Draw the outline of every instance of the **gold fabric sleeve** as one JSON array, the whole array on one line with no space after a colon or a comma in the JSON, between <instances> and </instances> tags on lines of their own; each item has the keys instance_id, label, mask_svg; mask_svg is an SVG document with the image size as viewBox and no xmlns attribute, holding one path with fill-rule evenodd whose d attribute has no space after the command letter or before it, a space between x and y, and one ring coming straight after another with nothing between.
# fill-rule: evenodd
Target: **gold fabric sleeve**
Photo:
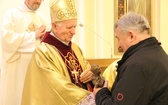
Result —
<instances>
[{"instance_id":1,"label":"gold fabric sleeve","mask_svg":"<svg viewBox=\"0 0 168 105\"><path fill-rule=\"evenodd\" d=\"M117 60L115 61L107 67L103 73L104 78L107 80L108 80L108 88L111 92L111 89L115 80L115 79L117 75L117 71L116 73L117 66L116 68L117 64L117 61L119 60Z\"/></svg>"}]
</instances>

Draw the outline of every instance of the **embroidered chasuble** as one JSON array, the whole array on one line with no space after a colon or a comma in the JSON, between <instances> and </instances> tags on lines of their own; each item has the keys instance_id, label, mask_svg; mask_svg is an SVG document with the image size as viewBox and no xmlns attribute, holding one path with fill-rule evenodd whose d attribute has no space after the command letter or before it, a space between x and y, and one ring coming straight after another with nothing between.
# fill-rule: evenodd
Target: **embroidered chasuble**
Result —
<instances>
[{"instance_id":1,"label":"embroidered chasuble","mask_svg":"<svg viewBox=\"0 0 168 105\"><path fill-rule=\"evenodd\" d=\"M62 58L63 59L66 66L68 70L72 83L76 84L78 86L88 90L92 90L88 87L86 86L88 85L81 83L83 82L80 82L79 78L81 73L83 72L82 68L78 60L78 59L75 54L72 48L71 47L71 43L72 45L71 41L68 46L63 43L57 39L52 36L48 34L46 34L47 38L46 36L43 40L43 42L46 42L47 43L55 46L57 51L59 52Z\"/></svg>"},{"instance_id":2,"label":"embroidered chasuble","mask_svg":"<svg viewBox=\"0 0 168 105\"><path fill-rule=\"evenodd\" d=\"M52 36L48 33L47 32L41 43L34 53L27 72L25 83L22 100L22 105L33 105L31 104L39 105L43 104L44 105L48 104L51 105L75 105L79 103L89 95L90 93L86 88L86 84L81 83L79 80L80 74L85 70L87 70L91 68L90 64L85 60L79 47L75 44L71 42L70 41L69 46L65 45L53 36Z\"/></svg>"}]
</instances>

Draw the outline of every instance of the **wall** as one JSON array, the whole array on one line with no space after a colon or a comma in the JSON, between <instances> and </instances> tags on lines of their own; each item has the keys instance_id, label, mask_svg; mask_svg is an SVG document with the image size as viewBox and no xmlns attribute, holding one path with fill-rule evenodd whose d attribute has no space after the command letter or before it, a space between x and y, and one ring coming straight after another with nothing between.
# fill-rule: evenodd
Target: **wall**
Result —
<instances>
[{"instance_id":1,"label":"wall","mask_svg":"<svg viewBox=\"0 0 168 105\"><path fill-rule=\"evenodd\" d=\"M168 12L167 14L168 6L168 0L160 0L160 16L159 14L160 18L160 19L157 20L160 22L160 27L157 29L160 30L160 34L159 32L158 34L160 41L161 42L163 47L168 54L168 19L167 21L168 17Z\"/></svg>"},{"instance_id":2,"label":"wall","mask_svg":"<svg viewBox=\"0 0 168 105\"><path fill-rule=\"evenodd\" d=\"M79 44L83 51L84 55L88 58L111 58L111 55L113 55L113 46L113 29L114 17L113 8L114 10L113 3L114 5L113 0L76 0L77 7L78 13L78 23L81 23L85 26L83 27L77 27L77 32L75 38L74 36L74 41Z\"/></svg>"},{"instance_id":3,"label":"wall","mask_svg":"<svg viewBox=\"0 0 168 105\"><path fill-rule=\"evenodd\" d=\"M168 20L167 22L168 16L167 11L168 7L167 4L168 6L168 1L166 0L151 0L152 2L152 22L153 36L154 36L160 41L163 48L166 52L167 54L168 52L168 42L167 44L168 36L168 28L167 30L168 24Z\"/></svg>"},{"instance_id":4,"label":"wall","mask_svg":"<svg viewBox=\"0 0 168 105\"><path fill-rule=\"evenodd\" d=\"M75 0L75 2L78 14L78 24L81 24L80 23L84 25L84 27L77 26L76 33L76 34L73 39L73 41L79 45L83 51L84 55L89 59L98 58L111 58L111 54L113 58L117 57L121 57L114 55L113 47L114 48L113 42L114 44L114 39L113 35L114 35L113 29L114 19L114 1L112 0ZM168 54L168 44L167 42L168 38L168 28L167 30L168 24L168 20L167 22L168 16L167 12L168 6L168 1L166 0L151 0L152 2L152 21L153 35L161 42L163 47L166 51ZM1 0L0 3L1 10L0 19L0 23L5 12L10 8L20 4L20 3L24 1L25 0ZM42 13L43 14L45 19L50 23L49 6L49 0L44 0L43 4L42 5L38 11Z\"/></svg>"},{"instance_id":5,"label":"wall","mask_svg":"<svg viewBox=\"0 0 168 105\"><path fill-rule=\"evenodd\" d=\"M77 29L78 34L76 35L79 37L75 37L74 40L76 42L80 45L84 53L87 58L110 58L112 54L113 59L114 58L122 57L114 54L114 36L113 28L114 20L114 1L112 0L76 0L77 8L79 14L79 23L84 23L85 26L91 30L84 28L85 30L80 29L82 28ZM168 28L167 30L168 24L168 20L167 22L168 16L167 12L168 6L168 0L151 0L152 16L151 15L152 25L152 35L156 37L162 44L163 49L168 53L168 42L167 44L168 36ZM82 37L78 36L79 35L83 36Z\"/></svg>"}]
</instances>

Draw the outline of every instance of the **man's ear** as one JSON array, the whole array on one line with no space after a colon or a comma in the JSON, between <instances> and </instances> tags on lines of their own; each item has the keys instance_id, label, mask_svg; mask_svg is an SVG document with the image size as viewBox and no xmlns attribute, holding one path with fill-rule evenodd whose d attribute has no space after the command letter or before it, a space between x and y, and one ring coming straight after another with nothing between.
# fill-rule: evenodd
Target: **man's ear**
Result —
<instances>
[{"instance_id":1,"label":"man's ear","mask_svg":"<svg viewBox=\"0 0 168 105\"><path fill-rule=\"evenodd\" d=\"M52 30L55 34L58 30L58 28L57 24L53 23L52 24Z\"/></svg>"},{"instance_id":2,"label":"man's ear","mask_svg":"<svg viewBox=\"0 0 168 105\"><path fill-rule=\"evenodd\" d=\"M54 23L52 23L52 27L56 28L56 24Z\"/></svg>"},{"instance_id":3,"label":"man's ear","mask_svg":"<svg viewBox=\"0 0 168 105\"><path fill-rule=\"evenodd\" d=\"M137 40L136 39L136 33L134 31L130 30L129 29L128 34L131 41Z\"/></svg>"}]
</instances>

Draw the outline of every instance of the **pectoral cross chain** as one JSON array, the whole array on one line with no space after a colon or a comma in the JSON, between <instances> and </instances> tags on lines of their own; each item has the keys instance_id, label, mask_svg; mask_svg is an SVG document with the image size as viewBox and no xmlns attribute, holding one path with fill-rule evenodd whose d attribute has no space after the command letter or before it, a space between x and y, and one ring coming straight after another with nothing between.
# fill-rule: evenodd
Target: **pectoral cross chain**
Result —
<instances>
[{"instance_id":1,"label":"pectoral cross chain","mask_svg":"<svg viewBox=\"0 0 168 105\"><path fill-rule=\"evenodd\" d=\"M69 60L68 62L71 68L71 70L74 70L70 72L75 76L75 83L78 83L78 78L79 72L75 69L75 65L74 62L69 63L71 62Z\"/></svg>"}]
</instances>

